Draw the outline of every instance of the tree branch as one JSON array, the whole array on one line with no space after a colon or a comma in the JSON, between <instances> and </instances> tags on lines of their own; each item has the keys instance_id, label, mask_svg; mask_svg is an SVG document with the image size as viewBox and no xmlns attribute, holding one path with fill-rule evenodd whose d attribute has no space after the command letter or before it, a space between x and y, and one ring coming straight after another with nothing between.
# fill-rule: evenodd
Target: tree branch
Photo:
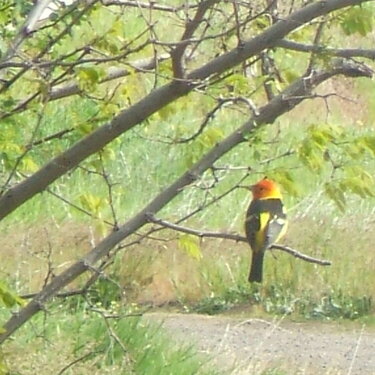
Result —
<instances>
[{"instance_id":1,"label":"tree branch","mask_svg":"<svg viewBox=\"0 0 375 375\"><path fill-rule=\"evenodd\" d=\"M132 73L132 69L137 72L147 72L153 70L161 62L169 58L169 56L165 54L155 58L143 59L127 63L130 68L131 69L115 67L108 69L107 75L98 82L100 84L123 77L125 77ZM77 82L73 81L72 82L63 84L56 86L51 85L52 87L46 95L48 97L48 101L52 101L75 95L81 94L82 92ZM0 113L0 119L8 117L13 114L22 112L28 109L30 103L42 93L39 91L34 93L29 97L19 102L15 108L9 112Z\"/></svg>"},{"instance_id":2,"label":"tree branch","mask_svg":"<svg viewBox=\"0 0 375 375\"><path fill-rule=\"evenodd\" d=\"M150 214L147 216L149 221L156 224L166 228L185 233L194 235L203 238L205 237L210 238L219 238L233 240L237 242L244 242L248 243L247 239L241 235L221 232L217 232L197 230L190 228L185 227L157 218L154 215ZM302 253L296 250L286 246L278 244L273 244L270 249L280 250L292 255L297 258L301 259L308 262L318 264L324 266L333 264L330 261L318 259Z\"/></svg>"},{"instance_id":3,"label":"tree branch","mask_svg":"<svg viewBox=\"0 0 375 375\"><path fill-rule=\"evenodd\" d=\"M277 244L273 244L270 249L280 250L288 253L292 255L297 258L301 259L307 262L318 264L324 266L328 266L332 264L332 262L328 260L324 260L318 259L302 253L297 250L294 249L283 245Z\"/></svg>"},{"instance_id":4,"label":"tree branch","mask_svg":"<svg viewBox=\"0 0 375 375\"><path fill-rule=\"evenodd\" d=\"M293 50L299 52L303 52L310 53L312 52L345 58L362 57L370 59L375 61L375 49L369 49L355 48L357 49L346 48L342 49L338 48L332 48L321 45L311 45L294 42L289 40L284 39L277 42L276 46L287 49Z\"/></svg>"},{"instance_id":5,"label":"tree branch","mask_svg":"<svg viewBox=\"0 0 375 375\"><path fill-rule=\"evenodd\" d=\"M134 7L161 11L165 12L176 13L182 10L191 9L195 8L199 5L194 4L190 5L184 4L178 7L169 6L160 4L154 1L150 1L149 3L137 1L115 0L101 0L105 6L115 6L130 7Z\"/></svg>"},{"instance_id":6,"label":"tree branch","mask_svg":"<svg viewBox=\"0 0 375 375\"><path fill-rule=\"evenodd\" d=\"M161 62L169 58L166 54L160 56L156 59L152 57L153 58L139 60L134 62L127 63L132 69L123 68L112 68L108 71L106 76L99 81L99 83L104 83L116 79L127 76L131 73L131 69L135 70L137 72L142 72L149 71L153 69ZM81 90L76 82L71 82L71 83L55 87L51 91L49 95L49 100L51 101L63 98L69 96L80 94Z\"/></svg>"},{"instance_id":7,"label":"tree branch","mask_svg":"<svg viewBox=\"0 0 375 375\"><path fill-rule=\"evenodd\" d=\"M58 293L54 296L60 298L65 298L79 295L83 295L87 293L88 291L87 287L82 289L74 290ZM21 295L20 294L20 298L25 299L31 299L37 296L40 293L36 292L38 293L29 293Z\"/></svg>"},{"instance_id":8,"label":"tree branch","mask_svg":"<svg viewBox=\"0 0 375 375\"><path fill-rule=\"evenodd\" d=\"M228 103L237 103L241 102L246 104L249 109L253 114L257 114L257 110L251 100L246 98L247 97L237 96L239 97L219 98L216 106L211 110L207 113L204 119L195 133L190 136L186 138L180 139L175 139L169 143L178 144L188 143L196 139L200 135L201 135L204 130L208 124L215 116L218 111Z\"/></svg>"},{"instance_id":9,"label":"tree branch","mask_svg":"<svg viewBox=\"0 0 375 375\"><path fill-rule=\"evenodd\" d=\"M187 22L184 32L181 38L181 43L175 47L171 54L172 62L172 68L174 77L180 79L184 77L183 59L183 55L186 49L189 44L189 40L193 35L195 31L201 23L205 13L212 6L220 0L204 0L206 1L201 1L194 17L193 20Z\"/></svg>"}]
</instances>

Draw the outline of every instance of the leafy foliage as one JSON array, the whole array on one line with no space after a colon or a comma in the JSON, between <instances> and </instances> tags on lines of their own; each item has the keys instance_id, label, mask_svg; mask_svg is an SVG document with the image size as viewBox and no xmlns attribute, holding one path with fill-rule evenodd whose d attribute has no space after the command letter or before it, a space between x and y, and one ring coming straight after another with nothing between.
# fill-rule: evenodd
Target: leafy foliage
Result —
<instances>
[{"instance_id":1,"label":"leafy foliage","mask_svg":"<svg viewBox=\"0 0 375 375\"><path fill-rule=\"evenodd\" d=\"M179 236L178 244L180 248L190 256L197 260L201 259L202 255L199 244L199 239L195 236L187 234L183 235Z\"/></svg>"},{"instance_id":2,"label":"leafy foliage","mask_svg":"<svg viewBox=\"0 0 375 375\"><path fill-rule=\"evenodd\" d=\"M260 305L266 313L281 315L291 315L308 319L321 319L325 320L338 319L348 319L353 320L371 315L374 308L372 298L367 296L360 297L347 295L343 290L333 291L329 295L323 296L319 299L315 300L309 297L308 291L303 297L298 297L285 285L280 284L278 285L270 285L263 290L247 288L228 289L224 295L204 299L193 307L193 311L206 314L212 315L221 313L232 308L236 305L246 305L250 300L253 306Z\"/></svg>"},{"instance_id":3,"label":"leafy foliage","mask_svg":"<svg viewBox=\"0 0 375 375\"><path fill-rule=\"evenodd\" d=\"M23 306L26 302L21 298L14 292L11 290L4 280L0 280L0 300L1 304L5 306L6 308L10 308L16 305Z\"/></svg>"},{"instance_id":4,"label":"leafy foliage","mask_svg":"<svg viewBox=\"0 0 375 375\"><path fill-rule=\"evenodd\" d=\"M340 25L343 30L345 34L350 35L358 33L362 36L365 36L373 31L374 25L374 21L375 9L372 3L354 7L348 10L343 16L340 21Z\"/></svg>"}]
</instances>

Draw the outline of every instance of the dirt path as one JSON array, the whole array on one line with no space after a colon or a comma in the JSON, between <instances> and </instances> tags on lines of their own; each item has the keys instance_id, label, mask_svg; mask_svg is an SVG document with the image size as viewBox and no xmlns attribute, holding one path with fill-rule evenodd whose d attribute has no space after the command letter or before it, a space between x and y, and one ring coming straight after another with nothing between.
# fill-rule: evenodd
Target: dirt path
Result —
<instances>
[{"instance_id":1,"label":"dirt path","mask_svg":"<svg viewBox=\"0 0 375 375\"><path fill-rule=\"evenodd\" d=\"M266 369L278 368L288 374L375 375L375 331L365 327L345 328L335 324L313 323L294 323L277 320L273 321L257 319L245 319L217 316L208 316L188 314L153 313L148 315L152 320L163 321L163 326L173 338L189 343L195 343L200 351L211 356L218 366L224 370L228 370L232 374L260 374ZM271 374L279 374L278 371Z\"/></svg>"}]
</instances>

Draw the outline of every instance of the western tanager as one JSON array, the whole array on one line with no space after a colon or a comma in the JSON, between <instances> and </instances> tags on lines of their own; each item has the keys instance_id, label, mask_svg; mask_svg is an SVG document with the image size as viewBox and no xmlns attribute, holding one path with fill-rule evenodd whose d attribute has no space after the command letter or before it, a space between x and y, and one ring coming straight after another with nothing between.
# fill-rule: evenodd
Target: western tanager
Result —
<instances>
[{"instance_id":1,"label":"western tanager","mask_svg":"<svg viewBox=\"0 0 375 375\"><path fill-rule=\"evenodd\" d=\"M246 214L245 228L246 236L252 250L252 259L249 277L249 282L262 282L262 278L263 262L265 251L281 238L286 233L287 224L286 215L283 208L282 196L278 186L270 179L265 178L250 187L253 197Z\"/></svg>"}]
</instances>

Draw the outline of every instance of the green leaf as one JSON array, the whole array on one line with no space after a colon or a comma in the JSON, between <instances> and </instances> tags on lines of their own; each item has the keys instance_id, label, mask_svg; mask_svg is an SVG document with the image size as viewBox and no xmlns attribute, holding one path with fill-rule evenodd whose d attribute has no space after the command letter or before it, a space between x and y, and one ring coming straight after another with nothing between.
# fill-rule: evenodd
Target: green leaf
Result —
<instances>
[{"instance_id":1,"label":"green leaf","mask_svg":"<svg viewBox=\"0 0 375 375\"><path fill-rule=\"evenodd\" d=\"M107 118L111 118L120 111L118 105L115 104L110 102L102 102L100 106L100 113L102 117Z\"/></svg>"},{"instance_id":2,"label":"green leaf","mask_svg":"<svg viewBox=\"0 0 375 375\"><path fill-rule=\"evenodd\" d=\"M188 234L184 234L179 237L178 242L179 247L188 254L188 255L197 260L201 260L202 256L201 250L199 244L199 240L197 236L195 236Z\"/></svg>"},{"instance_id":3,"label":"green leaf","mask_svg":"<svg viewBox=\"0 0 375 375\"><path fill-rule=\"evenodd\" d=\"M22 171L27 172L36 172L39 168L38 164L30 157L24 157L21 162L21 166Z\"/></svg>"},{"instance_id":4,"label":"green leaf","mask_svg":"<svg viewBox=\"0 0 375 375\"><path fill-rule=\"evenodd\" d=\"M10 289L6 283L2 280L0 280L0 302L6 306L4 307L10 308L16 305L24 306L25 302L25 301Z\"/></svg>"},{"instance_id":5,"label":"green leaf","mask_svg":"<svg viewBox=\"0 0 375 375\"><path fill-rule=\"evenodd\" d=\"M278 169L278 170L271 173L269 177L275 180L282 187L283 191L284 191L293 196L299 196L300 192L299 193L299 188L294 177L291 172L286 170Z\"/></svg>"},{"instance_id":6,"label":"green leaf","mask_svg":"<svg viewBox=\"0 0 375 375\"><path fill-rule=\"evenodd\" d=\"M91 91L95 89L96 85L98 84L103 73L102 69L94 67L82 67L77 69L77 78L79 87L83 90L87 90Z\"/></svg>"},{"instance_id":7,"label":"green leaf","mask_svg":"<svg viewBox=\"0 0 375 375\"><path fill-rule=\"evenodd\" d=\"M288 83L292 83L293 82L298 78L300 77L300 75L297 71L290 69L285 69L285 71L283 71L283 76Z\"/></svg>"},{"instance_id":8,"label":"green leaf","mask_svg":"<svg viewBox=\"0 0 375 375\"><path fill-rule=\"evenodd\" d=\"M223 132L219 129L213 127L208 129L198 138L198 142L206 149L212 148L214 146L225 137L224 136Z\"/></svg>"},{"instance_id":9,"label":"green leaf","mask_svg":"<svg viewBox=\"0 0 375 375\"><path fill-rule=\"evenodd\" d=\"M262 30L270 26L271 19L268 13L264 15L260 16L256 18L255 25L258 29Z\"/></svg>"},{"instance_id":10,"label":"green leaf","mask_svg":"<svg viewBox=\"0 0 375 375\"><path fill-rule=\"evenodd\" d=\"M225 84L228 88L231 93L233 93L237 95L244 95L248 94L251 89L249 79L242 74L232 74L231 76L226 79L225 80ZM264 77L261 78L264 80Z\"/></svg>"},{"instance_id":11,"label":"green leaf","mask_svg":"<svg viewBox=\"0 0 375 375\"><path fill-rule=\"evenodd\" d=\"M362 36L366 36L367 34L372 32L373 28L374 12L374 8L371 3L367 5L353 7L346 11L344 15L341 20L340 25L342 29L346 35L350 35L358 33Z\"/></svg>"},{"instance_id":12,"label":"green leaf","mask_svg":"<svg viewBox=\"0 0 375 375\"><path fill-rule=\"evenodd\" d=\"M323 167L325 163L325 159L326 151L333 146L335 140L339 139L342 134L342 129L339 127L332 124L313 124L307 130L307 135L297 148L297 154L302 162L313 171L320 171Z\"/></svg>"},{"instance_id":13,"label":"green leaf","mask_svg":"<svg viewBox=\"0 0 375 375\"><path fill-rule=\"evenodd\" d=\"M325 184L324 189L325 192L328 196L336 205L340 210L340 211L344 212L346 207L346 200L342 186L330 182Z\"/></svg>"},{"instance_id":14,"label":"green leaf","mask_svg":"<svg viewBox=\"0 0 375 375\"><path fill-rule=\"evenodd\" d=\"M373 156L375 156L375 136L365 136L358 139L358 144L364 148L366 150Z\"/></svg>"},{"instance_id":15,"label":"green leaf","mask_svg":"<svg viewBox=\"0 0 375 375\"><path fill-rule=\"evenodd\" d=\"M366 198L375 196L374 187L375 185L373 176L361 167L362 166L357 165L355 166L351 166L344 169L346 177L342 179L341 184L342 187L361 197L362 198Z\"/></svg>"},{"instance_id":16,"label":"green leaf","mask_svg":"<svg viewBox=\"0 0 375 375\"><path fill-rule=\"evenodd\" d=\"M92 132L94 127L95 126L91 123L87 122L83 122L83 123L78 124L77 128L82 134L86 135Z\"/></svg>"},{"instance_id":17,"label":"green leaf","mask_svg":"<svg viewBox=\"0 0 375 375\"><path fill-rule=\"evenodd\" d=\"M100 209L104 207L106 201L102 198L94 195L90 193L81 194L79 198L82 205L86 210L91 212L99 216L100 210Z\"/></svg>"},{"instance_id":18,"label":"green leaf","mask_svg":"<svg viewBox=\"0 0 375 375\"><path fill-rule=\"evenodd\" d=\"M321 150L317 150L313 143L309 139L305 139L297 149L297 154L299 158L307 167L313 171L318 171L322 169L324 162L324 156Z\"/></svg>"}]
</instances>

